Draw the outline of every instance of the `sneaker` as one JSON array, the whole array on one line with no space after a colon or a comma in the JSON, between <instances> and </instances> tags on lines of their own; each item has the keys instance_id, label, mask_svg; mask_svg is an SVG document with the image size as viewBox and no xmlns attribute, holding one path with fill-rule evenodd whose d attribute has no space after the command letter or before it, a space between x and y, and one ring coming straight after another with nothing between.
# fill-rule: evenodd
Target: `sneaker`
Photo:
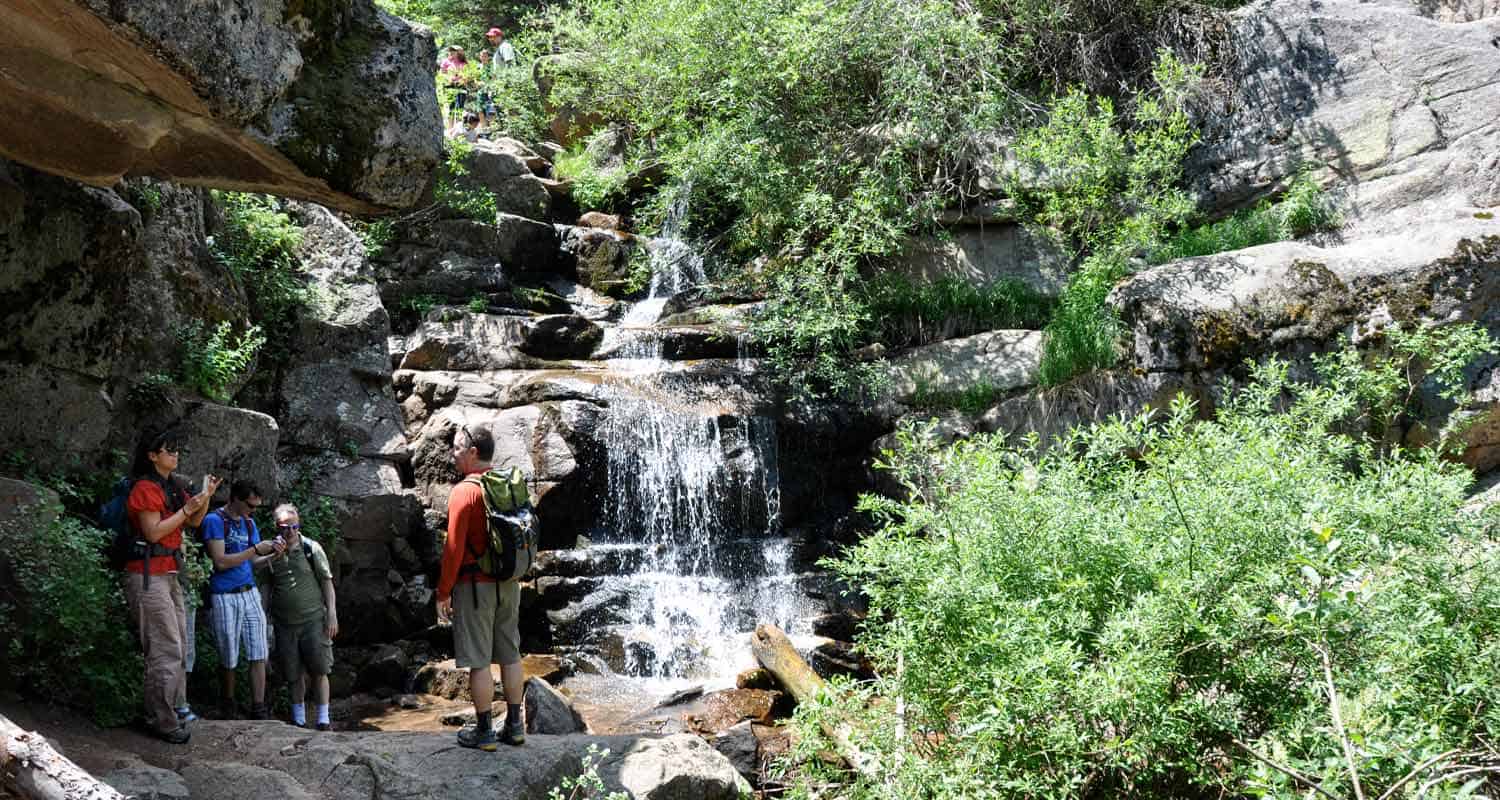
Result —
<instances>
[{"instance_id":1,"label":"sneaker","mask_svg":"<svg viewBox=\"0 0 1500 800\"><path fill-rule=\"evenodd\" d=\"M271 718L269 706L263 703L252 704L249 716L251 720L268 720Z\"/></svg>"},{"instance_id":2,"label":"sneaker","mask_svg":"<svg viewBox=\"0 0 1500 800\"><path fill-rule=\"evenodd\" d=\"M197 721L199 718L192 710L189 706L185 705L175 709L179 723L187 723Z\"/></svg>"},{"instance_id":3,"label":"sneaker","mask_svg":"<svg viewBox=\"0 0 1500 800\"><path fill-rule=\"evenodd\" d=\"M186 744L190 738L190 733L186 726L180 726L175 729L170 731L155 731L154 735L158 738L166 742L173 744Z\"/></svg>"},{"instance_id":4,"label":"sneaker","mask_svg":"<svg viewBox=\"0 0 1500 800\"><path fill-rule=\"evenodd\" d=\"M457 741L460 746L468 748L475 748L489 752L495 752L498 748L498 742L493 729L480 729L473 724L462 728L457 734Z\"/></svg>"},{"instance_id":5,"label":"sneaker","mask_svg":"<svg viewBox=\"0 0 1500 800\"><path fill-rule=\"evenodd\" d=\"M331 730L331 724L327 722L320 722L315 724L316 730L322 732L326 732Z\"/></svg>"},{"instance_id":6,"label":"sneaker","mask_svg":"<svg viewBox=\"0 0 1500 800\"><path fill-rule=\"evenodd\" d=\"M519 719L512 722L506 722L499 737L500 741L512 746L518 746L523 744L526 738L525 734L524 723Z\"/></svg>"}]
</instances>

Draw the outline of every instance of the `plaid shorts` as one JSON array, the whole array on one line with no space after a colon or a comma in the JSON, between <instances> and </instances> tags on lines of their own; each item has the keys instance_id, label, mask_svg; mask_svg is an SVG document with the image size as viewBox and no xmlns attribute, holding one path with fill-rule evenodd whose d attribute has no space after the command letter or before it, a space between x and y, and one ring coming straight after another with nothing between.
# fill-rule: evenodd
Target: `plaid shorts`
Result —
<instances>
[{"instance_id":1,"label":"plaid shorts","mask_svg":"<svg viewBox=\"0 0 1500 800\"><path fill-rule=\"evenodd\" d=\"M253 589L249 591L213 594L210 606L210 625L223 669L233 669L238 666L242 648L246 661L264 661L268 654L267 626L259 592Z\"/></svg>"}]
</instances>

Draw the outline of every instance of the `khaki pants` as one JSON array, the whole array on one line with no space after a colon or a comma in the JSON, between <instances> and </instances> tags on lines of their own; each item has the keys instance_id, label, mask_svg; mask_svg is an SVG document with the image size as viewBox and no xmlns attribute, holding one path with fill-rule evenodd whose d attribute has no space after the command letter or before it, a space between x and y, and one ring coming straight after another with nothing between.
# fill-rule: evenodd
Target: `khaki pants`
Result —
<instances>
[{"instance_id":1,"label":"khaki pants","mask_svg":"<svg viewBox=\"0 0 1500 800\"><path fill-rule=\"evenodd\" d=\"M143 648L145 665L144 695L147 724L161 732L169 732L179 727L175 709L186 702L185 689L185 643L187 639L185 612L182 588L176 575L152 575L149 588L143 587L143 575L126 572L123 580L129 613Z\"/></svg>"}]
</instances>

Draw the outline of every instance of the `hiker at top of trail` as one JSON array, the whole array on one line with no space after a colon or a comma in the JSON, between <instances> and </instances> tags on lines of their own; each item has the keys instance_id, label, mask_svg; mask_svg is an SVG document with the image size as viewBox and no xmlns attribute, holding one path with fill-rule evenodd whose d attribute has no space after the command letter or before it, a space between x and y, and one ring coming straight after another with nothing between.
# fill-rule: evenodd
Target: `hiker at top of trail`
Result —
<instances>
[{"instance_id":1,"label":"hiker at top of trail","mask_svg":"<svg viewBox=\"0 0 1500 800\"><path fill-rule=\"evenodd\" d=\"M518 627L520 595L519 580L498 581L480 569L480 555L490 546L484 492L478 477L489 471L495 443L488 427L463 425L455 434L451 452L456 470L463 478L449 495L447 537L443 550L440 579L436 594L439 620L452 621L456 666L470 670L470 691L476 714L475 726L462 728L456 736L460 746L491 751L497 749L497 736L490 722L494 690L490 664L499 664L507 714L498 741L520 746L526 738L522 719L523 681Z\"/></svg>"},{"instance_id":2,"label":"hiker at top of trail","mask_svg":"<svg viewBox=\"0 0 1500 800\"><path fill-rule=\"evenodd\" d=\"M251 719L268 719L270 715L265 701L268 648L266 622L253 574L253 562L276 555L284 549L278 543L261 541L257 527L250 515L263 504L262 491L254 484L244 479L233 482L229 502L203 518L202 538L214 567L208 586L210 626L220 660L220 713L222 718L233 719L239 716L235 707L235 673L242 656L249 666L252 694Z\"/></svg>"},{"instance_id":3,"label":"hiker at top of trail","mask_svg":"<svg viewBox=\"0 0 1500 800\"><path fill-rule=\"evenodd\" d=\"M176 575L182 569L182 528L200 524L220 480L205 475L200 493L191 496L172 479L182 445L171 433L147 433L138 441L131 469L132 483L125 504L129 553L124 554L122 580L129 613L145 655L143 690L147 728L167 742L182 744L190 738L185 719L179 717L177 709L186 707L185 664L186 621L183 588Z\"/></svg>"},{"instance_id":4,"label":"hiker at top of trail","mask_svg":"<svg viewBox=\"0 0 1500 800\"><path fill-rule=\"evenodd\" d=\"M263 565L269 583L271 619L274 624L276 648L282 672L290 683L292 722L299 727L307 727L305 704L308 676L312 679L316 705L316 730L330 731L329 701L330 693L329 675L333 664L332 640L337 637L339 628L335 592L328 558L320 544L303 535L299 509L290 503L277 506L274 515L278 540L284 543L284 551Z\"/></svg>"},{"instance_id":5,"label":"hiker at top of trail","mask_svg":"<svg viewBox=\"0 0 1500 800\"><path fill-rule=\"evenodd\" d=\"M493 27L485 33L486 38L495 49L494 58L494 68L514 66L516 55L514 48L505 38L503 31L497 27Z\"/></svg>"}]
</instances>

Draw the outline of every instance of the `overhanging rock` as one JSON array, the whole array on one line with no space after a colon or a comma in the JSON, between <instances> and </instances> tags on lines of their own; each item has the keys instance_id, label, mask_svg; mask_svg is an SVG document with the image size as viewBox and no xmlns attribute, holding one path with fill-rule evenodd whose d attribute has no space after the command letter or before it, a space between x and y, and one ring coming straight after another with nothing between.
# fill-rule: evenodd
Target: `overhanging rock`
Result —
<instances>
[{"instance_id":1,"label":"overhanging rock","mask_svg":"<svg viewBox=\"0 0 1500 800\"><path fill-rule=\"evenodd\" d=\"M96 186L111 186L124 176L147 175L191 184L299 197L361 214L413 205L421 197L441 156L441 119L432 83L435 49L431 34L375 8L371 0L230 0L109 2L105 0L8 0L0 40L0 155Z\"/></svg>"}]
</instances>

